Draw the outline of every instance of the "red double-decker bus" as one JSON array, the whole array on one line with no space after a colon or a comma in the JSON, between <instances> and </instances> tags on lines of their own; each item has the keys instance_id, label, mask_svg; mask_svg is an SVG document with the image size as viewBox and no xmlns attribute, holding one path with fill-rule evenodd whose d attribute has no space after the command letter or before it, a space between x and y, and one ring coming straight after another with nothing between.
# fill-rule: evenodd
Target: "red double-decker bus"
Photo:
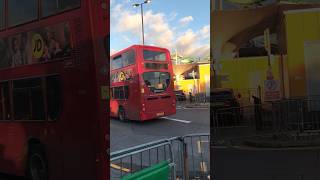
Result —
<instances>
[{"instance_id":1,"label":"red double-decker bus","mask_svg":"<svg viewBox=\"0 0 320 180\"><path fill-rule=\"evenodd\" d=\"M31 180L55 180L72 179L83 180L108 179L109 173L109 158L107 154L109 126L108 98L109 82L109 64L106 60L109 56L109 1L103 0L0 0L0 173L26 176Z\"/></svg>"},{"instance_id":2,"label":"red double-decker bus","mask_svg":"<svg viewBox=\"0 0 320 180\"><path fill-rule=\"evenodd\" d=\"M110 116L119 118L121 120L138 120L143 121L165 116L171 115L176 113L176 101L174 92L173 77L173 69L169 51L166 49L152 46L134 45L113 55L110 60L111 74L111 88L110 111Z\"/></svg>"}]
</instances>

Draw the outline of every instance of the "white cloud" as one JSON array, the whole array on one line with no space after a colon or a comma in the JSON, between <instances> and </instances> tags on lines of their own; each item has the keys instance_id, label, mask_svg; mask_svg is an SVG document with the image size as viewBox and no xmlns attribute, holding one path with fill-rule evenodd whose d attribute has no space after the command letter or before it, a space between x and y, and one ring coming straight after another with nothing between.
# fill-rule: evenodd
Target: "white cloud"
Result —
<instances>
[{"instance_id":1,"label":"white cloud","mask_svg":"<svg viewBox=\"0 0 320 180\"><path fill-rule=\"evenodd\" d=\"M194 30L189 29L177 39L177 41L176 45L179 52L181 55L181 53L186 56L190 56L201 57L208 56L210 51L210 43L208 42L201 43L201 40L206 39L204 40L209 40L210 35L205 33L207 28L207 26L205 26L197 32L192 31ZM209 33L209 31L206 32Z\"/></svg>"},{"instance_id":2,"label":"white cloud","mask_svg":"<svg viewBox=\"0 0 320 180\"><path fill-rule=\"evenodd\" d=\"M145 40L146 44L158 46L167 48L173 52L176 48L179 53L184 56L203 57L209 55L209 50L210 26L208 25L202 27L198 30L187 29L181 28L181 24L185 26L194 20L192 16L187 16L179 20L175 20L177 13L174 12L167 15L162 13L157 13L150 10L144 13ZM133 8L127 9L123 6L119 4L115 4L111 10L111 35L118 37L119 41L123 41L127 44L140 44L141 40L141 18L140 11ZM116 51L112 50L110 51L114 53Z\"/></svg>"},{"instance_id":3,"label":"white cloud","mask_svg":"<svg viewBox=\"0 0 320 180\"><path fill-rule=\"evenodd\" d=\"M156 14L151 11L148 11L145 16L146 22L146 42L157 44L161 46L167 47L170 48L174 39L174 33L171 28L169 24L166 22L166 18L164 14L160 13L156 13Z\"/></svg>"},{"instance_id":4,"label":"white cloud","mask_svg":"<svg viewBox=\"0 0 320 180\"><path fill-rule=\"evenodd\" d=\"M194 20L192 16L188 16L181 18L179 21L179 22L182 26L186 26L187 25Z\"/></svg>"},{"instance_id":5,"label":"white cloud","mask_svg":"<svg viewBox=\"0 0 320 180\"><path fill-rule=\"evenodd\" d=\"M199 36L203 39L209 39L210 37L210 27L211 26L208 25L204 26L204 27L200 29Z\"/></svg>"},{"instance_id":6,"label":"white cloud","mask_svg":"<svg viewBox=\"0 0 320 180\"><path fill-rule=\"evenodd\" d=\"M137 28L141 26L140 18L142 17L138 13L134 14L128 11L124 10L123 10L122 6L116 6L112 12L113 14L111 18L111 25L114 26L110 28L116 32L131 32L136 33L140 32L140 29Z\"/></svg>"}]
</instances>

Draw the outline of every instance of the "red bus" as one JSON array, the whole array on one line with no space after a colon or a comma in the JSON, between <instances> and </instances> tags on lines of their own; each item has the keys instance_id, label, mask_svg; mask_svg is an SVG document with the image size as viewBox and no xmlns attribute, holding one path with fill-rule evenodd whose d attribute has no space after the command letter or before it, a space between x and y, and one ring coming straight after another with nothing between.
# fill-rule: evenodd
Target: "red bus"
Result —
<instances>
[{"instance_id":1,"label":"red bus","mask_svg":"<svg viewBox=\"0 0 320 180\"><path fill-rule=\"evenodd\" d=\"M111 73L110 77L111 79L110 116L119 118L121 120L138 120L143 121L165 116L171 115L176 113L176 101L174 92L173 77L173 69L169 51L167 49L150 46L134 45L117 53L112 56L110 61Z\"/></svg>"},{"instance_id":2,"label":"red bus","mask_svg":"<svg viewBox=\"0 0 320 180\"><path fill-rule=\"evenodd\" d=\"M84 180L93 179L106 180L109 176L109 156L107 152L109 140L109 112L105 112L108 108L109 64L106 60L109 56L109 1L102 0L0 0L0 154L0 173L22 176L26 176L31 180L54 180L71 179Z\"/></svg>"}]
</instances>

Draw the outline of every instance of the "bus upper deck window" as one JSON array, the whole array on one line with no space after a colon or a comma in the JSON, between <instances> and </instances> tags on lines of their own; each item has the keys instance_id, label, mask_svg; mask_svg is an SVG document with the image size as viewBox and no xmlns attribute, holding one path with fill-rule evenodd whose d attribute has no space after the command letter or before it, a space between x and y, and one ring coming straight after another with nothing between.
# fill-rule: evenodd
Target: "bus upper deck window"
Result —
<instances>
[{"instance_id":1,"label":"bus upper deck window","mask_svg":"<svg viewBox=\"0 0 320 180\"><path fill-rule=\"evenodd\" d=\"M28 22L35 20L38 18L38 0L9 0L8 3L8 24L10 27Z\"/></svg>"},{"instance_id":2,"label":"bus upper deck window","mask_svg":"<svg viewBox=\"0 0 320 180\"><path fill-rule=\"evenodd\" d=\"M0 0L0 30L4 28L5 24L5 17L4 4L4 0Z\"/></svg>"},{"instance_id":3,"label":"bus upper deck window","mask_svg":"<svg viewBox=\"0 0 320 180\"><path fill-rule=\"evenodd\" d=\"M60 12L71 9L75 8L80 7L81 1L82 0L42 0L42 16L46 17L47 16L53 15Z\"/></svg>"},{"instance_id":4,"label":"bus upper deck window","mask_svg":"<svg viewBox=\"0 0 320 180\"><path fill-rule=\"evenodd\" d=\"M164 52L157 51L143 50L143 54L144 60L155 61L166 61L166 53Z\"/></svg>"},{"instance_id":5,"label":"bus upper deck window","mask_svg":"<svg viewBox=\"0 0 320 180\"><path fill-rule=\"evenodd\" d=\"M125 64L125 66L134 64L135 62L135 51L133 50L131 50L126 53L127 64Z\"/></svg>"}]
</instances>

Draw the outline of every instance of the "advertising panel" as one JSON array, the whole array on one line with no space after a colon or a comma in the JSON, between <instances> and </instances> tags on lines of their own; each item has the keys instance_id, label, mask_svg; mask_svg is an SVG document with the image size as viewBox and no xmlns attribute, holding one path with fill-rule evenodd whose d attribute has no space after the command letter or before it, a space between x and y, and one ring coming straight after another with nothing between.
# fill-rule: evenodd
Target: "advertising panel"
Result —
<instances>
[{"instance_id":1,"label":"advertising panel","mask_svg":"<svg viewBox=\"0 0 320 180\"><path fill-rule=\"evenodd\" d=\"M62 23L53 26L47 27L42 28L9 36L9 37L0 38L0 68L7 68L20 66L30 64L45 62L63 58L70 57L72 48L71 47L70 27L68 23Z\"/></svg>"}]
</instances>

